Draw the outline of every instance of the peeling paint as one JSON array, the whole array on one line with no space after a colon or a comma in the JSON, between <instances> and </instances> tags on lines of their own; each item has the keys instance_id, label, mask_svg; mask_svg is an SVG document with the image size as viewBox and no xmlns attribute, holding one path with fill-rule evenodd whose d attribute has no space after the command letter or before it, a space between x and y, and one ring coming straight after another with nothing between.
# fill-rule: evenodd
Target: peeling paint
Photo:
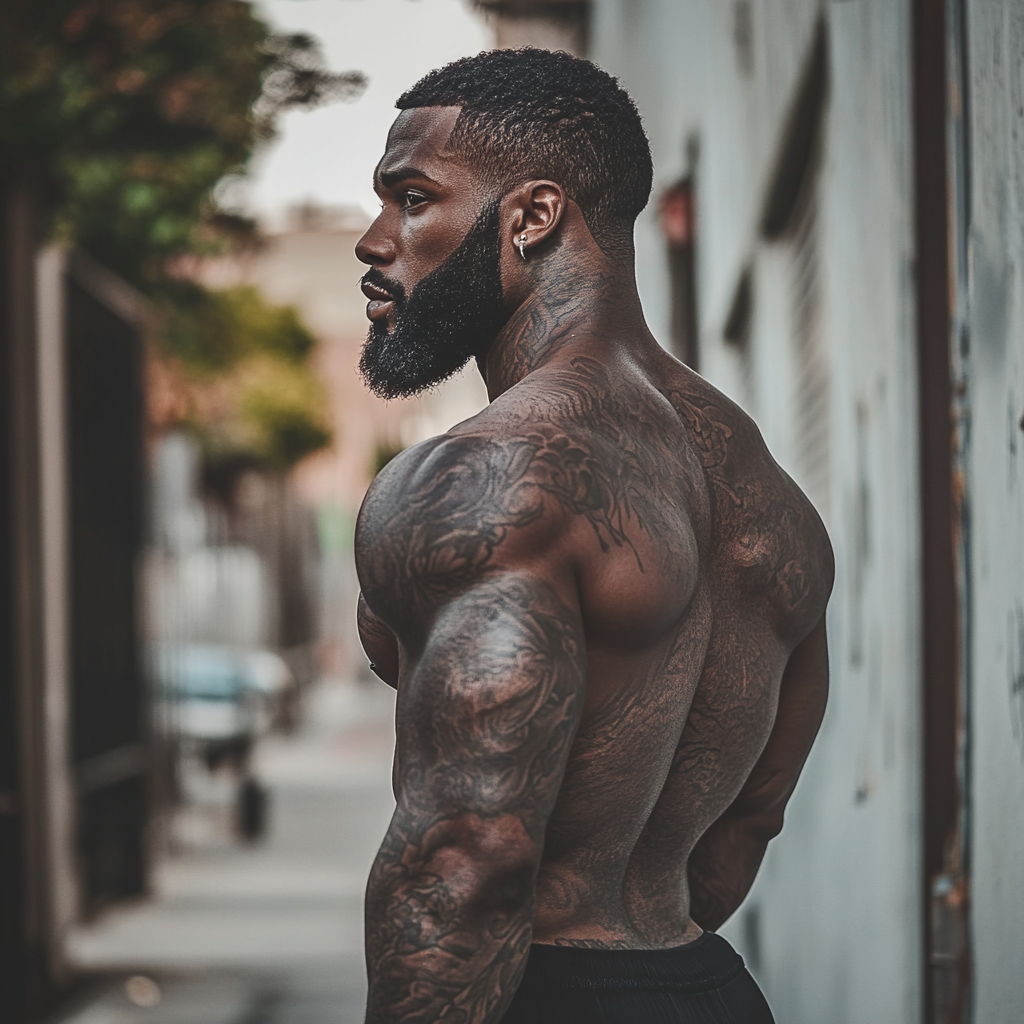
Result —
<instances>
[{"instance_id":1,"label":"peeling paint","mask_svg":"<svg viewBox=\"0 0 1024 1024\"><path fill-rule=\"evenodd\" d=\"M1014 613L1010 613L1008 627L1007 662L1009 673L1009 709L1014 737L1019 745L1021 754L1024 762L1024 606L1018 605Z\"/></svg>"}]
</instances>

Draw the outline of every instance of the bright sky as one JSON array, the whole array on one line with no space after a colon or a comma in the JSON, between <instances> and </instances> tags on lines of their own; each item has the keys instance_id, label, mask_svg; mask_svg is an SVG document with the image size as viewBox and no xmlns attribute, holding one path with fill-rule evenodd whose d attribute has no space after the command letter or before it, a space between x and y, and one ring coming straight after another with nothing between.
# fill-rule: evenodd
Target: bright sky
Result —
<instances>
[{"instance_id":1,"label":"bright sky","mask_svg":"<svg viewBox=\"0 0 1024 1024\"><path fill-rule=\"evenodd\" d=\"M393 107L398 95L430 69L493 46L492 36L480 17L471 12L465 0L255 0L263 17L278 31L307 31L321 40L330 70L362 70L370 80L366 90L356 102L335 104L310 112L290 112L279 119L279 137L254 163L250 178L239 197L253 214L275 220L287 206L310 200L323 206L358 205L375 215L379 207L372 189L372 171L383 151L388 129L397 113Z\"/></svg>"}]
</instances>

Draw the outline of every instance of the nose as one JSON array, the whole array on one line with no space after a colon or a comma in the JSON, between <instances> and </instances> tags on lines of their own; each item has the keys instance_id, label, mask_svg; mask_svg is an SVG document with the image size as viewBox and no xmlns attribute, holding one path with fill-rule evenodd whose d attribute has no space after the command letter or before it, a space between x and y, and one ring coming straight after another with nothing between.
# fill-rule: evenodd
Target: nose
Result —
<instances>
[{"instance_id":1,"label":"nose","mask_svg":"<svg viewBox=\"0 0 1024 1024\"><path fill-rule=\"evenodd\" d=\"M390 264L395 258L395 248L393 243L387 235L381 223L383 216L378 216L357 243L355 249L355 254L360 261L371 266L384 266Z\"/></svg>"}]
</instances>

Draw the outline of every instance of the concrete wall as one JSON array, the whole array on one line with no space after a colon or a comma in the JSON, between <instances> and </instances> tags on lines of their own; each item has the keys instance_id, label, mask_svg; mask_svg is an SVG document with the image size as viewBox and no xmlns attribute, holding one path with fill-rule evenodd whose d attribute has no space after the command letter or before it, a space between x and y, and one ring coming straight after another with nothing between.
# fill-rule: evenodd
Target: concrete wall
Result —
<instances>
[{"instance_id":1,"label":"concrete wall","mask_svg":"<svg viewBox=\"0 0 1024 1024\"><path fill-rule=\"evenodd\" d=\"M1024 960L1024 914L1020 913L1024 884L1024 226L1024 7L1016 0L968 0L966 13L969 209L965 346L959 368L966 391L965 410L966 515L965 544L968 579L966 622L968 684L971 917L974 970L974 1020L982 1024L1017 1024L1024 1016L1021 970Z\"/></svg>"},{"instance_id":2,"label":"concrete wall","mask_svg":"<svg viewBox=\"0 0 1024 1024\"><path fill-rule=\"evenodd\" d=\"M786 830L772 845L753 892L727 929L763 985L779 1019L790 1024L910 1022L921 1018L919 521L914 308L910 25L908 3L819 5L808 0L726 3L721 0L596 0L591 54L629 88L645 117L657 168L655 200L638 225L638 277L651 327L668 338L670 302L666 249L657 217L657 196L687 171L687 150L700 149L696 164L698 293L702 372L754 413L776 458L806 487L826 518L837 554L837 581L829 617L833 686L827 717L789 811ZM830 80L814 205L807 207L799 225L769 242L758 227L787 117L819 16L826 18ZM748 339L740 345L723 340L724 329L744 268L749 268L753 300ZM1006 671L998 682L1005 709Z\"/></svg>"},{"instance_id":3,"label":"concrete wall","mask_svg":"<svg viewBox=\"0 0 1024 1024\"><path fill-rule=\"evenodd\" d=\"M588 49L590 0L469 0L471 6L484 15L494 35L494 45L498 48L517 48L525 45L585 55Z\"/></svg>"}]
</instances>

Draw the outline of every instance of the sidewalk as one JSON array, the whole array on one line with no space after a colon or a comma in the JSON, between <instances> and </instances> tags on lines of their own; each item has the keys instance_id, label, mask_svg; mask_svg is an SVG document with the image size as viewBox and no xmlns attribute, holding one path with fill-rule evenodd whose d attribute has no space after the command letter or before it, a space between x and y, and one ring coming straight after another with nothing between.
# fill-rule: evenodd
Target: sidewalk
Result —
<instances>
[{"instance_id":1,"label":"sidewalk","mask_svg":"<svg viewBox=\"0 0 1024 1024\"><path fill-rule=\"evenodd\" d=\"M257 754L257 774L271 789L269 836L251 849L229 839L214 806L190 813L187 850L159 866L153 900L111 912L92 927L78 930L70 939L71 955L81 968L117 977L99 996L58 1019L67 1024L361 1024L364 998L362 901L366 875L394 808L389 781L393 746L393 694L385 686L324 683L310 697L304 730L297 737L266 739ZM122 981L133 974L156 981L135 1002L160 1001L151 1007L132 1005Z\"/></svg>"}]
</instances>

